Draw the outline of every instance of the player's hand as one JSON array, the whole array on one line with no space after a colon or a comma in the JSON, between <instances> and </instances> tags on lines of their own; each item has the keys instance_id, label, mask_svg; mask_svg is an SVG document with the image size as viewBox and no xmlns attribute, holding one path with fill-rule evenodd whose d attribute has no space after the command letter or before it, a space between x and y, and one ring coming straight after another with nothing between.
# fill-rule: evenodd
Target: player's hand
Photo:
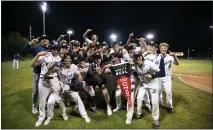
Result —
<instances>
[{"instance_id":1,"label":"player's hand","mask_svg":"<svg viewBox=\"0 0 213 130\"><path fill-rule=\"evenodd\" d=\"M175 53L174 53L169 50L168 51L170 56L175 56Z\"/></svg>"},{"instance_id":2,"label":"player's hand","mask_svg":"<svg viewBox=\"0 0 213 130\"><path fill-rule=\"evenodd\" d=\"M37 54L39 56L43 56L47 54L49 52L46 51L42 51Z\"/></svg>"},{"instance_id":3,"label":"player's hand","mask_svg":"<svg viewBox=\"0 0 213 130\"><path fill-rule=\"evenodd\" d=\"M110 68L112 65L113 64L109 64L105 65L106 68Z\"/></svg>"},{"instance_id":4,"label":"player's hand","mask_svg":"<svg viewBox=\"0 0 213 130\"><path fill-rule=\"evenodd\" d=\"M133 31L130 35L129 33L129 37L132 38L134 35Z\"/></svg>"},{"instance_id":5,"label":"player's hand","mask_svg":"<svg viewBox=\"0 0 213 130\"><path fill-rule=\"evenodd\" d=\"M35 43L39 43L39 39L40 37L35 38L37 39L33 39Z\"/></svg>"},{"instance_id":6,"label":"player's hand","mask_svg":"<svg viewBox=\"0 0 213 130\"><path fill-rule=\"evenodd\" d=\"M145 77L149 79L152 79L152 75L150 74L145 74Z\"/></svg>"},{"instance_id":7,"label":"player's hand","mask_svg":"<svg viewBox=\"0 0 213 130\"><path fill-rule=\"evenodd\" d=\"M91 29L87 29L86 33L87 32L91 32L93 30Z\"/></svg>"},{"instance_id":8,"label":"player's hand","mask_svg":"<svg viewBox=\"0 0 213 130\"><path fill-rule=\"evenodd\" d=\"M140 39L136 38L137 41L141 42L145 42L145 39L142 37L138 38Z\"/></svg>"}]
</instances>

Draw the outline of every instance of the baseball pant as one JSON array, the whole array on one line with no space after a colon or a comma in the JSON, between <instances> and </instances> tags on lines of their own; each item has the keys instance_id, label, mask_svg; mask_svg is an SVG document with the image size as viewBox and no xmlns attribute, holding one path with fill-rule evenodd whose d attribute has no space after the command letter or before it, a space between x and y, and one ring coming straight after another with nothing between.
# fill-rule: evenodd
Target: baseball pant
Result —
<instances>
[{"instance_id":1,"label":"baseball pant","mask_svg":"<svg viewBox=\"0 0 213 130\"><path fill-rule=\"evenodd\" d=\"M78 106L79 112L82 118L84 118L88 117L87 113L85 109L85 107L78 93L79 92L72 91L70 91L68 92L71 97L71 100L77 104Z\"/></svg>"},{"instance_id":2,"label":"baseball pant","mask_svg":"<svg viewBox=\"0 0 213 130\"><path fill-rule=\"evenodd\" d=\"M39 120L44 120L45 118L45 107L47 102L47 98L49 102L47 106L48 110L48 116L49 116L53 115L51 113L52 109L53 109L51 105L52 105L52 101L56 100L60 104L62 108L60 109L63 109L64 104L62 105L63 102L61 102L61 98L58 93L60 90L60 86L59 81L57 77L53 77L53 79L46 79L40 78L39 81L38 85L39 91ZM49 99L48 97L49 95ZM53 105L54 107L54 104Z\"/></svg>"},{"instance_id":3,"label":"baseball pant","mask_svg":"<svg viewBox=\"0 0 213 130\"><path fill-rule=\"evenodd\" d=\"M163 87L165 89L166 97L166 104L170 107L168 108L173 108L172 101L172 85L171 78L170 76L166 76L164 77L158 78L159 86L159 96L160 94L159 99L159 104L163 105L161 104L163 104L163 98L162 91Z\"/></svg>"},{"instance_id":4,"label":"baseball pant","mask_svg":"<svg viewBox=\"0 0 213 130\"><path fill-rule=\"evenodd\" d=\"M16 68L18 69L19 67L19 62L18 64L19 60L15 60L14 58L13 63L13 69Z\"/></svg>"},{"instance_id":5,"label":"baseball pant","mask_svg":"<svg viewBox=\"0 0 213 130\"><path fill-rule=\"evenodd\" d=\"M66 114L66 109L61 97L59 94L59 92L51 92L48 99L47 104L47 109L48 113L47 111L47 117L49 117L53 118L54 112L54 106L56 102L57 102L60 108L61 114L63 116L67 115Z\"/></svg>"},{"instance_id":6,"label":"baseball pant","mask_svg":"<svg viewBox=\"0 0 213 130\"><path fill-rule=\"evenodd\" d=\"M151 103L150 105L151 101L150 103L150 97L148 92L147 90L144 96L144 102L146 107L151 110Z\"/></svg>"},{"instance_id":7,"label":"baseball pant","mask_svg":"<svg viewBox=\"0 0 213 130\"><path fill-rule=\"evenodd\" d=\"M152 116L154 120L158 120L159 118L159 106L158 104L159 96L158 83L156 82L152 83L151 83L147 85L146 84L146 88L143 84L143 86L140 85L139 87L140 87L138 91L137 100L137 115L141 115L142 113L142 103L144 99L145 93L148 92L150 96L150 98L152 105Z\"/></svg>"},{"instance_id":8,"label":"baseball pant","mask_svg":"<svg viewBox=\"0 0 213 130\"><path fill-rule=\"evenodd\" d=\"M33 82L32 95L32 106L35 107L36 105L36 103L38 99L38 85L40 74L34 73L33 74Z\"/></svg>"}]
</instances>

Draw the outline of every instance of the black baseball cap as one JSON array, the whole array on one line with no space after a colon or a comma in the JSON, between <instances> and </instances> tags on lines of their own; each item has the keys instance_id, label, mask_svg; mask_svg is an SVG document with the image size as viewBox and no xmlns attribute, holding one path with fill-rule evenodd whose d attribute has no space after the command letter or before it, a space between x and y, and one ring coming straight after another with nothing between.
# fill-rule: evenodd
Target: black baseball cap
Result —
<instances>
[{"instance_id":1,"label":"black baseball cap","mask_svg":"<svg viewBox=\"0 0 213 130\"><path fill-rule=\"evenodd\" d=\"M47 39L48 41L48 36L47 35L43 35L40 37L40 41L41 40Z\"/></svg>"}]
</instances>

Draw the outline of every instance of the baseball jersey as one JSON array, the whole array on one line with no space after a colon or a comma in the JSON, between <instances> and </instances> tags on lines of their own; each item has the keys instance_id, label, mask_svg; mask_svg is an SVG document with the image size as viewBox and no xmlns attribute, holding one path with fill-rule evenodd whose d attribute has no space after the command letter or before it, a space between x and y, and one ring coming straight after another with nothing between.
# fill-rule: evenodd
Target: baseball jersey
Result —
<instances>
[{"instance_id":1,"label":"baseball jersey","mask_svg":"<svg viewBox=\"0 0 213 130\"><path fill-rule=\"evenodd\" d=\"M41 64L41 70L40 77L47 77L45 76L50 77L55 77L59 75L55 72L49 71L48 73L48 65L53 64L55 62L59 62L61 61L61 57L58 55L55 57L53 56L51 52L48 53L44 56L40 56L37 62L40 66Z\"/></svg>"},{"instance_id":2,"label":"baseball jersey","mask_svg":"<svg viewBox=\"0 0 213 130\"><path fill-rule=\"evenodd\" d=\"M138 74L139 75L145 75L146 74L154 71L159 72L160 71L159 67L152 62L150 61L144 61L144 64L141 66L137 65L135 66L135 70ZM146 85L148 88L149 85L148 84L152 83L157 81L156 77L155 79L147 80L150 82L146 83L143 83L145 87Z\"/></svg>"},{"instance_id":3,"label":"baseball jersey","mask_svg":"<svg viewBox=\"0 0 213 130\"><path fill-rule=\"evenodd\" d=\"M91 40L87 38L85 40L87 44L88 45L92 43L92 40Z\"/></svg>"},{"instance_id":4,"label":"baseball jersey","mask_svg":"<svg viewBox=\"0 0 213 130\"><path fill-rule=\"evenodd\" d=\"M69 69L65 68L62 68L62 75L64 80L64 84L70 84L72 80L73 79L75 74L79 74L80 73L79 69L75 64L71 64L70 68Z\"/></svg>"},{"instance_id":5,"label":"baseball jersey","mask_svg":"<svg viewBox=\"0 0 213 130\"><path fill-rule=\"evenodd\" d=\"M173 62L174 64L174 58L171 56L167 54L164 58L165 73L166 76L171 76L172 74L171 66ZM160 55L158 55L156 60L156 64L159 68L160 65L160 61L162 56Z\"/></svg>"}]
</instances>

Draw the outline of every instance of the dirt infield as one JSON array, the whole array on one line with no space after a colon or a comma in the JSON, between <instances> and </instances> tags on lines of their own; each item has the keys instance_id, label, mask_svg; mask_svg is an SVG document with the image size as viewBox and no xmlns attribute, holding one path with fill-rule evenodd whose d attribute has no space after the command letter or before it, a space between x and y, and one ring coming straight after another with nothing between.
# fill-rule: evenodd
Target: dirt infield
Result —
<instances>
[{"instance_id":1,"label":"dirt infield","mask_svg":"<svg viewBox=\"0 0 213 130\"><path fill-rule=\"evenodd\" d=\"M204 91L206 91L210 93L212 93L212 75L208 73L196 74L186 74L174 73L174 75L177 75L181 81L193 87L200 89Z\"/></svg>"}]
</instances>

